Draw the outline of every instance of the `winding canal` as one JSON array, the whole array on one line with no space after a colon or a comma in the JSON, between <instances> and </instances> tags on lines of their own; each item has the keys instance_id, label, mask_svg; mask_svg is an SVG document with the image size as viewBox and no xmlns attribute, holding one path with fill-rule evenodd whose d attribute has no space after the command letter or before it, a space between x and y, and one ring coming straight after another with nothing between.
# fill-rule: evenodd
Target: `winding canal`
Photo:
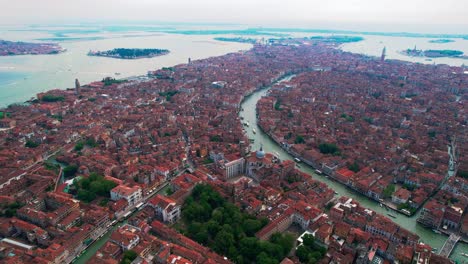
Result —
<instances>
[{"instance_id":1,"label":"winding canal","mask_svg":"<svg viewBox=\"0 0 468 264\"><path fill-rule=\"evenodd\" d=\"M417 223L416 220L421 211L411 217L406 216L380 207L378 203L354 191L347 188L343 185L323 176L316 174L313 168L302 162L298 169L310 175L317 180L325 183L331 188L337 192L339 196L346 196L354 199L359 202L362 206L373 210L383 215L387 215L390 211L397 217L392 219L395 222L406 229L418 234L423 242L430 245L438 250L443 246L447 236L434 233L431 229L425 228ZM245 98L241 105L242 111L238 112L242 120L249 123L248 127L244 125L244 128L249 139L255 139L251 146L252 150L258 150L261 144L266 152L279 154L280 159L284 160L288 159L293 161L293 157L285 151L267 135L261 130L257 123L256 110L256 105L259 99L268 94L268 92L273 85L279 83L291 80L295 75L291 75L281 79L270 86L264 89L257 91ZM468 253L468 244L458 243L450 257L458 263L468 263L468 259L461 255L461 253ZM257 133L252 133L254 129Z\"/></svg>"}]
</instances>

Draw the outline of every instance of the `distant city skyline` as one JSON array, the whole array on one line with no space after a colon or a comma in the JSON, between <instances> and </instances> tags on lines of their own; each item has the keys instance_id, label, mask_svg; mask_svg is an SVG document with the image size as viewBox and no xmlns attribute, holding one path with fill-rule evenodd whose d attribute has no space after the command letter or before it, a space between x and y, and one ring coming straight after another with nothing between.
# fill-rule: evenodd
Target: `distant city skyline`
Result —
<instances>
[{"instance_id":1,"label":"distant city skyline","mask_svg":"<svg viewBox=\"0 0 468 264\"><path fill-rule=\"evenodd\" d=\"M289 1L269 0L239 0L235 1L215 0L201 0L197 1L177 0L96 0L65 1L61 0L26 0L13 2L9 0L0 0L1 8L0 13L0 24L63 23L97 22L114 21L147 21L229 23L259 26L273 26L344 29L357 30L414 31L440 33L468 33L468 1L454 0L378 0L293 0Z\"/></svg>"}]
</instances>

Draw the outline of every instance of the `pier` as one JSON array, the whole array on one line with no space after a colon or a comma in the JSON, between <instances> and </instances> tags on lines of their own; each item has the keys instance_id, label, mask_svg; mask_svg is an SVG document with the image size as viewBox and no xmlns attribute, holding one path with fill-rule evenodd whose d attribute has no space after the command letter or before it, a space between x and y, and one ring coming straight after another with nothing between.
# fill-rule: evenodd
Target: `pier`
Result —
<instances>
[{"instance_id":1,"label":"pier","mask_svg":"<svg viewBox=\"0 0 468 264\"><path fill-rule=\"evenodd\" d=\"M451 234L444 244L439 253L439 255L443 256L448 258L455 247L455 246L460 239L460 236L453 234Z\"/></svg>"}]
</instances>

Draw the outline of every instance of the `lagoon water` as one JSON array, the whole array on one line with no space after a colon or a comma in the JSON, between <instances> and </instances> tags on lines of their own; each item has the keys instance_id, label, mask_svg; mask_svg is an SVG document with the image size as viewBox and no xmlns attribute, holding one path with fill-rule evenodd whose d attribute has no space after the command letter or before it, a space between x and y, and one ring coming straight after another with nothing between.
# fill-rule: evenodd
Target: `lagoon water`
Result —
<instances>
[{"instance_id":1,"label":"lagoon water","mask_svg":"<svg viewBox=\"0 0 468 264\"><path fill-rule=\"evenodd\" d=\"M60 43L67 51L57 55L32 55L0 57L0 107L4 107L12 103L24 102L38 93L52 89L63 89L74 86L75 77L83 84L102 79L107 76L119 78L146 74L148 70L152 70L187 62L189 57L193 60L222 55L231 52L250 49L251 45L247 44L222 42L214 41L210 36L192 36L161 33L142 37L118 37L99 40L66 42ZM164 56L134 60L128 60L100 57L87 56L88 50L106 50L120 47L131 48L165 48L170 50L169 54Z\"/></svg>"},{"instance_id":2,"label":"lagoon water","mask_svg":"<svg viewBox=\"0 0 468 264\"><path fill-rule=\"evenodd\" d=\"M252 45L239 43L221 42L213 40L214 35L193 35L171 34L159 32L96 32L89 30L78 34L71 29L67 36L74 39L59 43L68 51L57 55L31 55L0 57L0 107L4 107L12 103L24 102L38 93L52 89L62 89L73 87L75 78L79 79L82 84L98 80L108 76L117 78L121 78L138 75L145 75L147 71L187 62L189 57L193 60L249 49ZM454 42L442 44L430 43L428 38L418 38L379 36L366 35L364 41L352 43L343 44L341 48L346 51L376 56L380 56L382 49L386 46L388 59L397 59L425 63L440 63L459 66L464 63L468 65L468 60L448 58L439 58L428 61L423 58L410 58L397 52L415 46L419 49L453 49L460 50L468 54L468 40L458 39ZM106 50L120 47L127 48L163 48L168 49L172 52L167 55L148 59L128 60L87 56L88 50ZM46 30L34 30L34 28L19 28L24 31L12 30L6 27L0 27L0 33L1 39L16 41L39 41L36 39L47 38L57 36ZM325 34L303 33L290 33L295 37L312 36ZM249 37L262 37L260 36L245 36ZM59 36L65 35L61 32Z\"/></svg>"},{"instance_id":3,"label":"lagoon water","mask_svg":"<svg viewBox=\"0 0 468 264\"><path fill-rule=\"evenodd\" d=\"M445 64L453 66L460 66L464 64L468 66L468 60L457 58L430 58L432 59L417 57L411 57L401 54L400 51L415 48L425 50L431 49L442 50L446 49L453 50L460 50L466 55L468 55L468 40L462 39L453 39L455 42L445 43L430 43L429 41L434 39L426 38L392 37L385 36L363 36L366 40L359 42L343 44L342 49L346 51L380 57L384 46L386 49L387 59L394 59L429 64Z\"/></svg>"}]
</instances>

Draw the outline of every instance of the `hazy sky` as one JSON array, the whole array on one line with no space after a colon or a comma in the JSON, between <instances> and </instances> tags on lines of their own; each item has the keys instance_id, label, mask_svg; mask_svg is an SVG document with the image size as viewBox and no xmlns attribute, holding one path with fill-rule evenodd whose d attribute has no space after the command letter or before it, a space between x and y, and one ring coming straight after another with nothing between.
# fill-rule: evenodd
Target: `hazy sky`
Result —
<instances>
[{"instance_id":1,"label":"hazy sky","mask_svg":"<svg viewBox=\"0 0 468 264\"><path fill-rule=\"evenodd\" d=\"M218 22L239 23L253 25L291 25L309 27L331 26L344 27L350 27L357 24L375 25L390 24L398 30L412 29L414 25L424 25L430 29L445 29L453 31L448 25L456 25L458 30L468 31L468 0L0 0L0 24L38 23L63 21L78 22L115 20L146 20L178 22Z\"/></svg>"}]
</instances>

